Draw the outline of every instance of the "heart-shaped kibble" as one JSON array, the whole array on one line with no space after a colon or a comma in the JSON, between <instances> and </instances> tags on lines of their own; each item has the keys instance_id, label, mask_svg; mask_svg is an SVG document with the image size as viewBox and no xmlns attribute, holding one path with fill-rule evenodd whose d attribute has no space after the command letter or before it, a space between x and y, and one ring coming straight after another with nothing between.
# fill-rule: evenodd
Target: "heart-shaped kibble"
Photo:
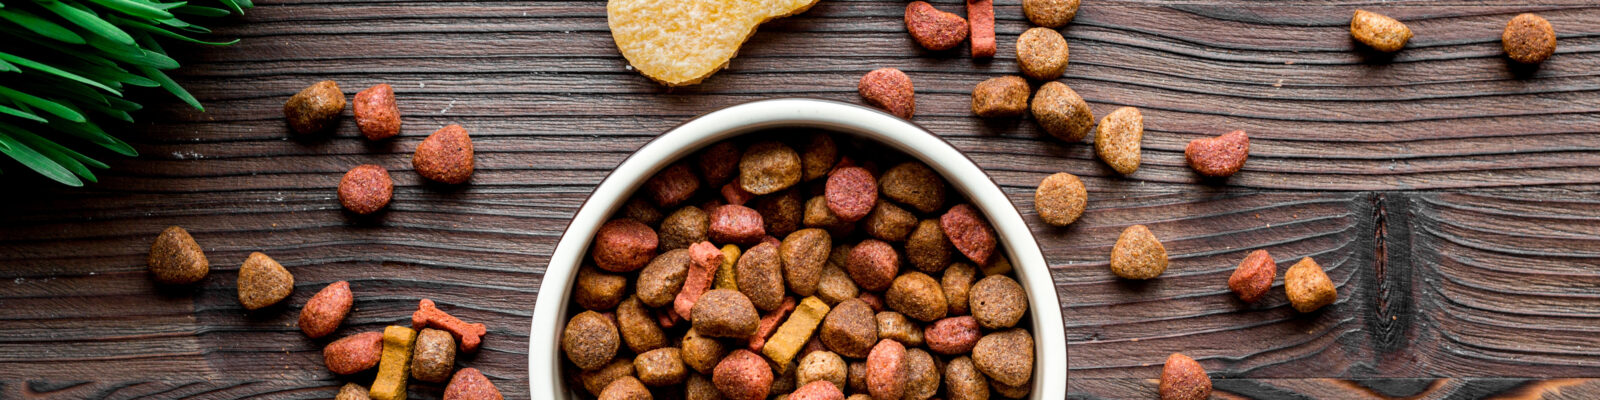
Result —
<instances>
[{"instance_id":1,"label":"heart-shaped kibble","mask_svg":"<svg viewBox=\"0 0 1600 400\"><path fill-rule=\"evenodd\" d=\"M1193 359L1183 354L1173 353L1164 364L1158 387L1158 393L1161 399L1184 400L1201 400L1209 398L1212 391L1212 384L1204 369Z\"/></svg>"},{"instance_id":2,"label":"heart-shaped kibble","mask_svg":"<svg viewBox=\"0 0 1600 400\"><path fill-rule=\"evenodd\" d=\"M444 127L435 132L418 145L413 156L413 166L419 175L433 181L449 184L458 184L468 181L474 170L473 146L467 131L459 125L452 124Z\"/></svg>"},{"instance_id":3,"label":"heart-shaped kibble","mask_svg":"<svg viewBox=\"0 0 1600 400\"><path fill-rule=\"evenodd\" d=\"M1195 139L1186 146L1185 155L1188 163L1194 170L1203 175L1211 177L1228 177L1240 170L1247 160L1249 149L1249 138L1243 130L1236 130L1218 137Z\"/></svg>"},{"instance_id":4,"label":"heart-shaped kibble","mask_svg":"<svg viewBox=\"0 0 1600 400\"><path fill-rule=\"evenodd\" d=\"M946 50L957 46L967 38L969 30L967 21L959 15L938 10L928 3L923 1L914 1L907 5L905 15L907 29L914 40L923 47L930 50Z\"/></svg>"},{"instance_id":5,"label":"heart-shaped kibble","mask_svg":"<svg viewBox=\"0 0 1600 400\"><path fill-rule=\"evenodd\" d=\"M696 84L728 65L743 44L755 31L758 25L770 20L801 13L813 6L819 0L690 0L668 1L646 0L612 0L607 3L607 21L617 48L633 67L646 76L666 86L680 86Z\"/></svg>"},{"instance_id":6,"label":"heart-shaped kibble","mask_svg":"<svg viewBox=\"0 0 1600 400\"><path fill-rule=\"evenodd\" d=\"M913 115L915 110L914 91L912 81L904 72L893 68L881 68L870 72L862 77L858 85L859 93L868 103L903 119L910 119Z\"/></svg>"},{"instance_id":7,"label":"heart-shaped kibble","mask_svg":"<svg viewBox=\"0 0 1600 400\"><path fill-rule=\"evenodd\" d=\"M278 303L291 294L294 286L294 280L292 274L277 262L264 254L259 252L250 254L239 270L237 284L239 302L248 310L255 310Z\"/></svg>"}]
</instances>

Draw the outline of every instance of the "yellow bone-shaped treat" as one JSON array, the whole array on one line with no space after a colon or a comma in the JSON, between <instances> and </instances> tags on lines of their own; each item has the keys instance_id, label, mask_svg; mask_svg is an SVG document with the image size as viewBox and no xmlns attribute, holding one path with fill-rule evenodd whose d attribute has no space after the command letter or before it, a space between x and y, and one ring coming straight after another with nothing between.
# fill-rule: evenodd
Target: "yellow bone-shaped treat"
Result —
<instances>
[{"instance_id":1,"label":"yellow bone-shaped treat","mask_svg":"<svg viewBox=\"0 0 1600 400\"><path fill-rule=\"evenodd\" d=\"M729 244L724 246L721 250L724 255L723 261L715 274L713 287L716 289L728 289L737 290L737 286L734 273L735 262L740 256L741 252L738 246Z\"/></svg>"},{"instance_id":2,"label":"yellow bone-shaped treat","mask_svg":"<svg viewBox=\"0 0 1600 400\"><path fill-rule=\"evenodd\" d=\"M383 350L376 379L369 392L369 396L375 400L404 400L406 396L407 382L410 371L410 363L417 334L416 330L401 326L389 326L384 330L383 341Z\"/></svg>"},{"instance_id":3,"label":"yellow bone-shaped treat","mask_svg":"<svg viewBox=\"0 0 1600 400\"><path fill-rule=\"evenodd\" d=\"M786 372L794 358L808 341L830 309L826 303L814 296L803 299L786 320L768 340L761 350L763 354L776 365L780 374Z\"/></svg>"},{"instance_id":4,"label":"yellow bone-shaped treat","mask_svg":"<svg viewBox=\"0 0 1600 400\"><path fill-rule=\"evenodd\" d=\"M630 64L646 76L668 86L680 86L696 84L726 66L759 25L767 21L804 12L818 0L610 0L607 5L608 23L617 47Z\"/></svg>"}]
</instances>

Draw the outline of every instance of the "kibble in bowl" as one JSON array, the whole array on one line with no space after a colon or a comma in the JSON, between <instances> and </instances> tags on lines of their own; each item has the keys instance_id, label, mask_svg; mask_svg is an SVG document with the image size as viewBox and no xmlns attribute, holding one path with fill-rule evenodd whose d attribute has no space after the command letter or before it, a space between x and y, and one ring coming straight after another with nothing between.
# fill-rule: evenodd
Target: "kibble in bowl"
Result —
<instances>
[{"instance_id":1,"label":"kibble in bowl","mask_svg":"<svg viewBox=\"0 0 1600 400\"><path fill-rule=\"evenodd\" d=\"M988 369L1006 373L1005 380L1026 389L1026 398L1065 398L1065 380L1031 378L1065 376L1065 342L1056 294L1042 257L1026 225L1007 198L979 168L938 137L906 121L863 107L822 100L782 99L745 104L702 116L656 138L618 166L580 209L552 255L535 308L533 329L558 331L582 309L569 293L577 268L592 257L598 227L615 218L642 183L662 168L693 156L698 150L729 141L745 153L755 143L779 143L799 153L818 130L828 131L838 148L839 164L860 167L878 179L880 198L913 215L916 225L960 227L963 231L944 235L964 240L950 252L952 262L983 263L958 270L982 278L990 265L1009 264L1010 268L996 270L1018 282L1029 305L1015 328L1034 337L1022 362L1031 368ZM800 266L822 261L816 289L809 297L790 290L790 276L778 275L778 284L796 305L766 309L753 304L740 278L728 282L716 277L727 257L743 258L756 246L777 246L778 265L788 265L782 243L790 236L763 232L755 241L721 243L713 236L692 248L722 248L730 244L740 251L722 252L716 257L692 257L684 287L710 288L675 297L673 306L647 307L668 338L683 338L690 328L728 351L708 375L692 365L686 372L703 392L706 377L725 398L774 398L802 388L794 380L805 355L824 350L840 356L845 365L890 365L868 361L872 348L885 340L898 343L897 339L878 337L863 353L856 349L833 349L824 341L814 340L836 310L857 308L853 322L870 327L870 336L878 336L878 312L899 312L912 330L922 330L932 320L953 317L943 281L944 269L926 270L913 266L902 257L907 240L886 241L867 233L865 216L851 229L801 224L800 229L816 228L829 235L829 255L793 253ZM531 398L588 398L576 377L582 373L556 345L562 338L536 339L529 343ZM836 251L856 252L854 247L870 240L892 247L895 257L870 258L874 268L892 267L892 278L911 273L891 297L894 279L862 286L850 272L849 257ZM882 179L887 170L911 161L936 173L941 183L927 191L944 195L932 202L905 203L895 180ZM796 188L806 200L821 195L824 177L793 182L785 166L779 176L759 177L768 196ZM916 374L867 373L878 378L901 376L905 382L881 382L880 388L900 388L918 395L930 392L934 375L918 369ZM738 312L705 312L733 322L715 335L702 331L699 307L731 307ZM943 371L943 361L952 358L920 344L901 344L909 354L931 354L935 370ZM716 187L704 187L685 203L709 208L720 197ZM683 398L686 385L646 387L658 398ZM859 295L850 301L835 297L849 288L835 288L841 279L850 280ZM870 388L852 387L847 371L843 395L870 394ZM924 224L920 221L942 221L946 215L959 215L958 224ZM639 355L620 345L613 358L633 358ZM750 294L769 297L770 282ZM627 284L625 296L636 296L637 281ZM900 328L885 331L896 337L912 337ZM638 271L610 272L637 280ZM713 304L698 304L714 291L713 300ZM678 340L668 340L666 347L681 346ZM592 368L608 364L587 360ZM745 331L753 316L755 328ZM697 274L704 267L715 273ZM707 360L694 360L702 368Z\"/></svg>"}]
</instances>

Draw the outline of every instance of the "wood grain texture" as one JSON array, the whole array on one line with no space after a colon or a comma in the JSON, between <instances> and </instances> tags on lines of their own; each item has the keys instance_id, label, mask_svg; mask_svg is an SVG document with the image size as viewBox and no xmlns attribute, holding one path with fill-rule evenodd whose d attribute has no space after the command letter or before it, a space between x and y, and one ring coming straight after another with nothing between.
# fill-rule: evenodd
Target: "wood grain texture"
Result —
<instances>
[{"instance_id":1,"label":"wood grain texture","mask_svg":"<svg viewBox=\"0 0 1600 400\"><path fill-rule=\"evenodd\" d=\"M420 298L431 298L453 314L490 326L482 351L460 362L484 371L509 398L524 398L527 348L530 316L548 256L568 221L595 185L628 154L670 126L721 107L770 97L801 96L856 102L859 75L884 65L904 69L918 85L918 122L970 155L999 183L1033 226L1052 268L1071 349L1071 389L1075 398L1150 398L1165 355L1179 350L1201 361L1216 382L1217 398L1600 398L1600 251L1600 5L1576 0L1507 2L1314 0L1088 1L1065 34L1073 56L1065 81L1101 116L1120 105L1141 107L1147 127L1141 171L1122 178L1094 158L1091 145L1050 141L1031 120L981 120L970 116L968 92L982 79L1016 73L1013 40L1029 26L1015 0L996 1L1000 53L991 62L966 59L966 48L927 53L903 34L903 1L824 0L809 12L763 26L728 67L699 86L666 90L628 69L610 40L602 1L262 1L246 17L222 23L216 33L244 41L227 48L174 47L185 67L172 74L208 107L202 114L171 101L138 114L139 123L117 131L143 155L111 161L100 182L81 189L62 189L4 164L7 192L0 204L0 398L327 398L346 380L369 384L372 376L335 377L320 366L321 340L307 340L292 326L300 304L331 281L350 280L358 302L336 337L405 322ZM377 145L360 138L349 118L334 135L291 139L278 112L284 99L310 83L333 78L350 94L382 81L394 85L405 122L401 137ZM1282 268L1307 255L1324 265L1340 290L1339 302L1304 316L1288 307L1279 282L1260 304L1242 305L1225 290L1227 277L1244 253L1268 248ZM410 169L410 152L429 132L451 122L465 125L473 135L478 169L469 186L426 185ZM193 289L156 288L144 273L144 256L154 235L168 225L186 226L208 253L214 273ZM233 280L239 263L252 251L266 251L296 274L296 289L288 304L247 314L236 303ZM1131 224L1147 224L1174 256L1166 275L1145 284L1116 280L1104 266L1116 234ZM1242 173L1224 182L1202 180L1185 167L1181 150L1189 140L1237 129L1251 133L1253 155ZM1551 20L1561 38L1556 56L1536 71L1513 67L1499 53L1499 31L1512 15L1532 10ZM1063 171L1082 176L1092 195L1087 215L1069 228L1049 228L1032 215L1032 189L1046 174ZM333 189L344 171L362 162L384 165L396 179L395 201L375 219L342 213ZM1417 33L1406 50L1390 58L1371 54L1349 39L1347 21L1356 6L1401 18ZM412 398L438 398L437 385L414 385ZM937 7L960 12L959 1L939 0Z\"/></svg>"}]
</instances>

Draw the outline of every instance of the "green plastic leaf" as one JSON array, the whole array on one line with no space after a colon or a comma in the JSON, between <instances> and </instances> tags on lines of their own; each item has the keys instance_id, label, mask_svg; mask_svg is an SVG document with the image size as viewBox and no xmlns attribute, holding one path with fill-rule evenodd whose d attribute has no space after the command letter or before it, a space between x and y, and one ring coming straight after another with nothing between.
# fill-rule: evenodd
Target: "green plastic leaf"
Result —
<instances>
[{"instance_id":1,"label":"green plastic leaf","mask_svg":"<svg viewBox=\"0 0 1600 400\"><path fill-rule=\"evenodd\" d=\"M241 6L245 8L252 8L253 6L253 0L237 0L237 3ZM242 15L242 10L241 13Z\"/></svg>"},{"instance_id":2,"label":"green plastic leaf","mask_svg":"<svg viewBox=\"0 0 1600 400\"><path fill-rule=\"evenodd\" d=\"M241 15L245 14L242 8L240 4L249 0L241 0L237 1L233 0L220 0L218 1L224 5L235 13Z\"/></svg>"},{"instance_id":3,"label":"green plastic leaf","mask_svg":"<svg viewBox=\"0 0 1600 400\"><path fill-rule=\"evenodd\" d=\"M69 5L56 0L35 0L35 3L60 16L64 19L93 33L121 43L133 44L132 38L129 34L92 12Z\"/></svg>"},{"instance_id":4,"label":"green plastic leaf","mask_svg":"<svg viewBox=\"0 0 1600 400\"><path fill-rule=\"evenodd\" d=\"M52 123L45 126L60 132L84 139L118 153L127 156L136 156L138 152L125 142L109 135L96 125L88 123L74 123L61 121Z\"/></svg>"},{"instance_id":5,"label":"green plastic leaf","mask_svg":"<svg viewBox=\"0 0 1600 400\"><path fill-rule=\"evenodd\" d=\"M61 165L4 132L0 132L0 152L9 156L25 166L49 178L70 186L82 186L83 182L71 172Z\"/></svg>"},{"instance_id":6,"label":"green plastic leaf","mask_svg":"<svg viewBox=\"0 0 1600 400\"><path fill-rule=\"evenodd\" d=\"M20 68L15 65L0 59L0 72L23 72Z\"/></svg>"},{"instance_id":7,"label":"green plastic leaf","mask_svg":"<svg viewBox=\"0 0 1600 400\"><path fill-rule=\"evenodd\" d=\"M0 9L0 19L4 19L23 27L42 36L69 44L85 44L85 39L70 29L49 20L40 17L24 10L6 9Z\"/></svg>"},{"instance_id":8,"label":"green plastic leaf","mask_svg":"<svg viewBox=\"0 0 1600 400\"><path fill-rule=\"evenodd\" d=\"M27 67L64 78L93 86L120 96L121 92L108 86L87 78L67 72L58 68L6 53L0 51L0 61L7 61L18 65Z\"/></svg>"},{"instance_id":9,"label":"green plastic leaf","mask_svg":"<svg viewBox=\"0 0 1600 400\"><path fill-rule=\"evenodd\" d=\"M140 47L137 43L133 45L125 45L100 38L93 38L88 41L89 45L101 51L104 56L130 64L151 66L160 69L173 69L179 66L178 62L164 54L150 51Z\"/></svg>"},{"instance_id":10,"label":"green plastic leaf","mask_svg":"<svg viewBox=\"0 0 1600 400\"><path fill-rule=\"evenodd\" d=\"M137 66L138 69L151 79L160 83L161 87L165 89L197 110L204 111L203 106L189 93L164 73L158 70L149 67Z\"/></svg>"},{"instance_id":11,"label":"green plastic leaf","mask_svg":"<svg viewBox=\"0 0 1600 400\"><path fill-rule=\"evenodd\" d=\"M31 120L42 123L48 122L47 120L29 111L24 110L4 105L0 105L0 114L4 114Z\"/></svg>"},{"instance_id":12,"label":"green plastic leaf","mask_svg":"<svg viewBox=\"0 0 1600 400\"><path fill-rule=\"evenodd\" d=\"M6 87L0 86L0 97L5 97L26 105L37 108L45 112L73 122L86 122L87 120L83 115L68 107L54 101L11 89Z\"/></svg>"},{"instance_id":13,"label":"green plastic leaf","mask_svg":"<svg viewBox=\"0 0 1600 400\"><path fill-rule=\"evenodd\" d=\"M170 10L176 14L184 14L211 18L227 16L233 12L226 9L211 7L191 5L186 5Z\"/></svg>"},{"instance_id":14,"label":"green plastic leaf","mask_svg":"<svg viewBox=\"0 0 1600 400\"><path fill-rule=\"evenodd\" d=\"M119 12L139 18L156 20L172 18L174 16L165 9L155 6L149 3L135 0L86 0L88 1Z\"/></svg>"},{"instance_id":15,"label":"green plastic leaf","mask_svg":"<svg viewBox=\"0 0 1600 400\"><path fill-rule=\"evenodd\" d=\"M97 182L96 177L88 167L107 168L108 166L61 145L27 131L19 130L6 130L17 140L33 148L43 155L80 177L91 182Z\"/></svg>"},{"instance_id":16,"label":"green plastic leaf","mask_svg":"<svg viewBox=\"0 0 1600 400\"><path fill-rule=\"evenodd\" d=\"M116 18L117 22L122 25L136 29L145 31L157 35L198 44L225 46L237 43L240 39L236 39L226 42L210 42L192 38L184 35L169 31L160 27L142 22L119 18Z\"/></svg>"}]
</instances>

